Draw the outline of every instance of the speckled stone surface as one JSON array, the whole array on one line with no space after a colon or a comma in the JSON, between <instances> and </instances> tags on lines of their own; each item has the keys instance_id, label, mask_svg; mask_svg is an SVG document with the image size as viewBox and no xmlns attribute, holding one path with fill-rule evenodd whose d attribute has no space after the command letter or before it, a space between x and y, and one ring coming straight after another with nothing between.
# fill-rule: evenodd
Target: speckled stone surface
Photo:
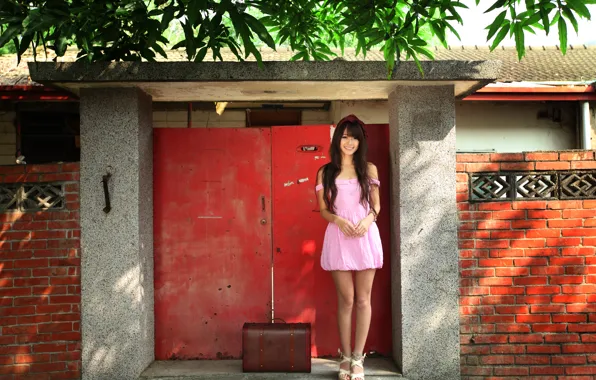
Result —
<instances>
[{"instance_id":1,"label":"speckled stone surface","mask_svg":"<svg viewBox=\"0 0 596 380\"><path fill-rule=\"evenodd\" d=\"M256 62L121 62L104 63L66 62L49 62L29 63L30 76L34 81L42 84L61 82L109 82L172 81L315 81L366 81L387 79L387 70L385 62L379 61L299 61L293 62L264 62L264 68L260 68ZM425 61L421 63L425 74L423 78L414 62L408 60L396 67L391 76L392 80L485 80L489 83L497 78L501 65L501 61Z\"/></svg>"},{"instance_id":2,"label":"speckled stone surface","mask_svg":"<svg viewBox=\"0 0 596 380\"><path fill-rule=\"evenodd\" d=\"M390 144L392 175L392 237L395 244L392 259L392 285L394 340L394 356L405 377L411 380L448 380L460 378L459 314L458 305L458 255L456 189L455 169L456 165L455 106L452 86L433 86L408 87L400 86L389 96Z\"/></svg>"},{"instance_id":3,"label":"speckled stone surface","mask_svg":"<svg viewBox=\"0 0 596 380\"><path fill-rule=\"evenodd\" d=\"M281 380L285 379L298 380L312 380L316 379L327 380L337 379L338 360L313 358L311 373L267 373L263 372L249 373L242 373L242 360L195 360L173 361L156 361L140 375L139 380L259 380L263 379L272 380ZM364 363L366 380L405 380L398 371L392 360L388 358L367 358Z\"/></svg>"},{"instance_id":4,"label":"speckled stone surface","mask_svg":"<svg viewBox=\"0 0 596 380\"><path fill-rule=\"evenodd\" d=\"M85 89L82 93L80 104L81 136L81 207L80 211L82 256L82 364L83 380L117 379L122 380L137 379L140 374L154 359L153 258L152 145L152 103L150 97L136 89ZM108 171L113 175L108 184L112 210L106 214L102 178Z\"/></svg>"}]
</instances>

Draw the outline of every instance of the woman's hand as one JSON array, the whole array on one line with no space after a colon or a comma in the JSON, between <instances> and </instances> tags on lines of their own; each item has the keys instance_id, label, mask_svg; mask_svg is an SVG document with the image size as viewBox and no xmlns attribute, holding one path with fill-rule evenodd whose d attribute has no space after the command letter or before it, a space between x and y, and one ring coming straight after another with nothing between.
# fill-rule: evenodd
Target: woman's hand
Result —
<instances>
[{"instance_id":1,"label":"woman's hand","mask_svg":"<svg viewBox=\"0 0 596 380\"><path fill-rule=\"evenodd\" d=\"M343 234L347 237L353 237L357 236L356 233L355 226L349 221L343 218L339 217L337 217L335 221L335 223Z\"/></svg>"},{"instance_id":2,"label":"woman's hand","mask_svg":"<svg viewBox=\"0 0 596 380\"><path fill-rule=\"evenodd\" d=\"M365 218L360 221L355 227L355 232L356 236L360 237L364 236L367 232L370 226L373 222L374 221L374 217L372 214L368 214Z\"/></svg>"}]
</instances>

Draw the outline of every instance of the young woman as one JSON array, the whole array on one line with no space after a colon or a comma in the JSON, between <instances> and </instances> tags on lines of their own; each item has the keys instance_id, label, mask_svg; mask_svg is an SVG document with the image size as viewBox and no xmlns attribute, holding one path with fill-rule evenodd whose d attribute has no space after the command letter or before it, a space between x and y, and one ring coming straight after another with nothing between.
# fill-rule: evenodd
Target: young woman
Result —
<instances>
[{"instance_id":1,"label":"young woman","mask_svg":"<svg viewBox=\"0 0 596 380\"><path fill-rule=\"evenodd\" d=\"M329 222L324 239L321 261L322 269L331 272L337 292L338 300L338 325L341 345L340 354L341 359L338 376L339 380L364 380L363 352L369 329L371 318L371 292L375 271L383 266L383 254L379 231L375 222L380 211L378 169L366 160L367 149L366 136L362 122L352 114L340 121L335 129L330 149L330 162L319 169L317 177L316 192L322 217ZM357 319L354 349L351 348L351 326L355 292Z\"/></svg>"}]
</instances>

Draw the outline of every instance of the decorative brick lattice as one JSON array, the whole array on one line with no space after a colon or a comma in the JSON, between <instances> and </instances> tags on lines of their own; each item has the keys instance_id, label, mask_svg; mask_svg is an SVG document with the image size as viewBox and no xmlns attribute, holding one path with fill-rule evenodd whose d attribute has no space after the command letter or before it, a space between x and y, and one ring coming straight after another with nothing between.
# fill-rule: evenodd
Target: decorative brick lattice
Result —
<instances>
[{"instance_id":1,"label":"decorative brick lattice","mask_svg":"<svg viewBox=\"0 0 596 380\"><path fill-rule=\"evenodd\" d=\"M482 173L481 174L470 176L470 185L471 199L480 200L508 199L510 197L511 191L510 179L508 175L500 175L497 173L486 174Z\"/></svg>"},{"instance_id":2,"label":"decorative brick lattice","mask_svg":"<svg viewBox=\"0 0 596 380\"><path fill-rule=\"evenodd\" d=\"M20 186L16 184L5 184L0 186L0 211L13 211L18 210L18 198L19 190Z\"/></svg>"},{"instance_id":3,"label":"decorative brick lattice","mask_svg":"<svg viewBox=\"0 0 596 380\"><path fill-rule=\"evenodd\" d=\"M560 171L558 172L531 172L509 173L504 172L488 173L470 173L469 180L470 202L529 200L580 199L591 199L596 198L596 172L578 172Z\"/></svg>"},{"instance_id":4,"label":"decorative brick lattice","mask_svg":"<svg viewBox=\"0 0 596 380\"><path fill-rule=\"evenodd\" d=\"M4 184L0 185L0 212L15 211L27 212L28 211L38 211L62 209L64 206L64 190L62 184L48 183L30 183L28 184Z\"/></svg>"},{"instance_id":5,"label":"decorative brick lattice","mask_svg":"<svg viewBox=\"0 0 596 380\"><path fill-rule=\"evenodd\" d=\"M514 175L516 193L514 198L527 198L550 199L557 199L557 189L558 179L556 174L548 173L543 174L535 173L529 174Z\"/></svg>"},{"instance_id":6,"label":"decorative brick lattice","mask_svg":"<svg viewBox=\"0 0 596 380\"><path fill-rule=\"evenodd\" d=\"M596 193L596 173L589 172L591 173L565 173L560 175L560 183L561 199L595 198Z\"/></svg>"}]
</instances>

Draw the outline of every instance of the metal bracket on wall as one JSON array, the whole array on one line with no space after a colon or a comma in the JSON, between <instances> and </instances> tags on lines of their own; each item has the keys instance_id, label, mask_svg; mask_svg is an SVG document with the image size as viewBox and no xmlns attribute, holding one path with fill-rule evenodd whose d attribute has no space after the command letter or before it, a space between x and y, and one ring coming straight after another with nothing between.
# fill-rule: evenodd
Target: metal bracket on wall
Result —
<instances>
[{"instance_id":1,"label":"metal bracket on wall","mask_svg":"<svg viewBox=\"0 0 596 380\"><path fill-rule=\"evenodd\" d=\"M109 196L108 181L109 181L111 177L111 173L108 173L102 177L103 188L104 192L105 200L105 205L106 205L103 209L103 210L106 214L110 212L111 208L110 195Z\"/></svg>"}]
</instances>

